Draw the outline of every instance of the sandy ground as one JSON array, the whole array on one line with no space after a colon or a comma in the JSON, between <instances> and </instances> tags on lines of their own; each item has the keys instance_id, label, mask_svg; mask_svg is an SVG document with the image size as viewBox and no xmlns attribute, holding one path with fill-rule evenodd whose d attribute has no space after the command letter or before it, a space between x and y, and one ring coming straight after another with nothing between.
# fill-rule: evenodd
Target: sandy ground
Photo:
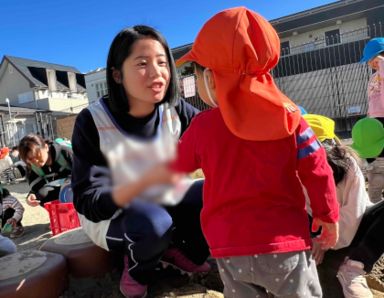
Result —
<instances>
[{"instance_id":1,"label":"sandy ground","mask_svg":"<svg viewBox=\"0 0 384 298\"><path fill-rule=\"evenodd\" d=\"M222 298L222 285L220 279L216 270L206 275L197 275L190 277L181 275L177 272L171 269L159 270L159 276L156 283L150 287L148 297L164 298L169 297L200 298ZM30 249L38 249L45 241L51 237L48 212L44 209L40 207L31 208L25 202L26 195L28 191L28 185L24 182L7 186L11 193L18 198L25 208L24 218L22 222L25 228L25 233L22 237L15 240L19 251ZM78 280L70 279L69 288L64 292L62 297L118 297L122 297L118 289L119 280L119 276L118 272L113 272L101 279L82 279ZM384 274L384 259L381 259L372 276L369 280L369 284L373 290L375 298L384 298L384 287L382 282Z\"/></svg>"},{"instance_id":2,"label":"sandy ground","mask_svg":"<svg viewBox=\"0 0 384 298\"><path fill-rule=\"evenodd\" d=\"M180 275L179 272L169 268L169 269L160 270L158 280L154 285L150 287L148 297L154 297L158 298L163 297L206 298L220 298L224 296L221 294L222 286L217 270L205 275L198 275L194 276ZM28 185L24 182L13 185L6 186L11 193L18 198L25 208L24 216L22 222L25 228L25 234L14 241L17 245L19 251L30 249L39 249L42 244L52 236L50 231L48 211L40 207L30 207L25 202L26 195L28 192ZM118 272L113 272L101 279L70 279L69 288L64 292L62 297L93 297L97 298L108 297L123 297L120 293L118 288L120 276Z\"/></svg>"}]
</instances>

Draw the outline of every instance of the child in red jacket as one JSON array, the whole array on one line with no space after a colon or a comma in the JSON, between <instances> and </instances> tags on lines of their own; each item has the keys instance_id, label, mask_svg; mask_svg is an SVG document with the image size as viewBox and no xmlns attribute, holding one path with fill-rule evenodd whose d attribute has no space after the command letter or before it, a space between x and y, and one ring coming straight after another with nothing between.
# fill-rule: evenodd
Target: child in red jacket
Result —
<instances>
[{"instance_id":1,"label":"child in red jacket","mask_svg":"<svg viewBox=\"0 0 384 298\"><path fill-rule=\"evenodd\" d=\"M178 172L191 172L201 167L205 175L204 192L204 204L201 217L203 231L209 245L212 256L216 258L224 285L224 297L267 297L267 291L278 297L321 297L322 293L317 274L315 263L311 255L311 243L308 220L302 186L306 188L310 198L314 221L312 229L316 230L321 226L323 231L317 240L323 248L335 246L338 235L337 223L338 217L338 206L332 172L327 163L325 152L312 130L302 118L296 105L278 90L269 72L278 63L280 48L279 38L270 24L257 13L241 7L226 10L212 17L201 29L190 52L181 58L179 62L190 61L194 62L198 93L204 102L215 108L198 114L180 140L178 159L173 166Z\"/></svg>"}]
</instances>

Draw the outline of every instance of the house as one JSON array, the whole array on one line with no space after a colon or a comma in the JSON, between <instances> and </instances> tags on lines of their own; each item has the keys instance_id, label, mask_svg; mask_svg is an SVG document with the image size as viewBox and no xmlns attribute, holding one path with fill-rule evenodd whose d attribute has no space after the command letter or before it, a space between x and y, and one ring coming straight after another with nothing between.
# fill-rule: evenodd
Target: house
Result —
<instances>
[{"instance_id":1,"label":"house","mask_svg":"<svg viewBox=\"0 0 384 298\"><path fill-rule=\"evenodd\" d=\"M52 139L58 136L70 137L76 113L88 105L88 98L86 93L84 75L79 72L76 68L55 64L8 56L4 56L0 65L0 146L15 146L23 136L29 133L39 133L43 138Z\"/></svg>"},{"instance_id":2,"label":"house","mask_svg":"<svg viewBox=\"0 0 384 298\"><path fill-rule=\"evenodd\" d=\"M73 67L9 56L4 56L0 65L0 103L5 103L7 98L11 106L22 107L57 112L78 113L83 107L88 105L88 100L85 85L84 75Z\"/></svg>"},{"instance_id":3,"label":"house","mask_svg":"<svg viewBox=\"0 0 384 298\"><path fill-rule=\"evenodd\" d=\"M323 114L336 120L336 129L339 133L348 135L354 122L365 115L367 110L367 100L366 87L371 71L366 64L359 63L365 43L371 38L384 35L384 0L342 0L286 16L270 21L278 33L281 40L281 57L279 63L272 73L279 88L293 100L311 113ZM192 48L192 43L173 49L174 58L178 59ZM191 67L187 64L178 70L183 78L190 76ZM201 105L196 97L191 97L186 100L197 106Z\"/></svg>"}]
</instances>

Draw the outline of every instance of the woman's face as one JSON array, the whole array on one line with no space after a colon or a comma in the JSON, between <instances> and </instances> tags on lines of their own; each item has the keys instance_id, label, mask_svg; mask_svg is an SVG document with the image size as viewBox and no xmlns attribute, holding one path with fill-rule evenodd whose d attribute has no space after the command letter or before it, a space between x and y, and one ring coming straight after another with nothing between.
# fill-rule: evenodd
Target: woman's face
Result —
<instances>
[{"instance_id":1,"label":"woman's face","mask_svg":"<svg viewBox=\"0 0 384 298\"><path fill-rule=\"evenodd\" d=\"M34 165L40 168L44 166L47 162L49 157L49 149L48 144L46 144L42 147L36 146L27 154L27 158L26 162L29 164Z\"/></svg>"},{"instance_id":2,"label":"woman's face","mask_svg":"<svg viewBox=\"0 0 384 298\"><path fill-rule=\"evenodd\" d=\"M129 105L131 110L141 106L148 106L153 108L155 104L162 101L167 91L170 80L170 70L166 53L164 48L160 42L151 38L136 40L132 47L132 53L125 60L120 71L114 72L114 78L117 83L122 83L129 101Z\"/></svg>"}]
</instances>

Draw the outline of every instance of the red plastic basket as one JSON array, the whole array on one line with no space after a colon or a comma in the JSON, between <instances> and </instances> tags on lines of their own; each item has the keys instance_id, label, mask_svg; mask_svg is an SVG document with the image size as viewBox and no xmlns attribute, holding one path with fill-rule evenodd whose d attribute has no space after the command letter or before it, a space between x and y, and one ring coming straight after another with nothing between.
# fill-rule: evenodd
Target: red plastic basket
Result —
<instances>
[{"instance_id":1,"label":"red plastic basket","mask_svg":"<svg viewBox=\"0 0 384 298\"><path fill-rule=\"evenodd\" d=\"M45 209L48 211L50 220L50 227L53 235L56 235L62 232L73 229L80 226L79 218L75 209L72 203L61 203L58 199L44 204Z\"/></svg>"}]
</instances>

